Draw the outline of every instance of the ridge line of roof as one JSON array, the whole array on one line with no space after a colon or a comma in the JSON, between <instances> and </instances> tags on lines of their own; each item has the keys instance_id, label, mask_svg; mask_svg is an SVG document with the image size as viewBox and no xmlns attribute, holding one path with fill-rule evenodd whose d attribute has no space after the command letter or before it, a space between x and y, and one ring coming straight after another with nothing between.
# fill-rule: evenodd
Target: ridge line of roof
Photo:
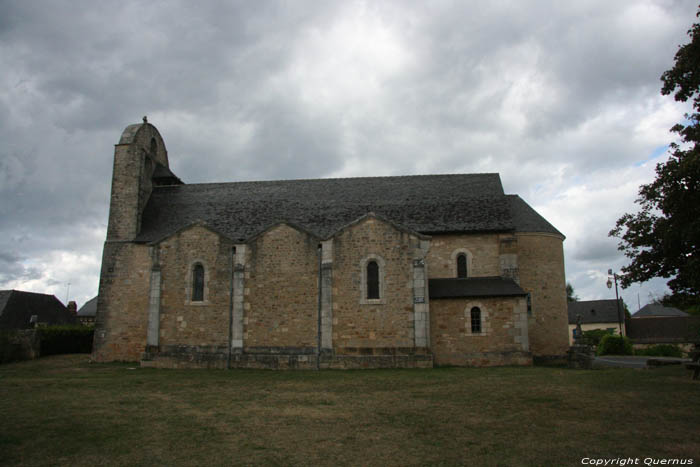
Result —
<instances>
[{"instance_id":1,"label":"ridge line of roof","mask_svg":"<svg viewBox=\"0 0 700 467\"><path fill-rule=\"evenodd\" d=\"M483 173L440 174L420 174L398 175L374 176L342 177L318 178L310 178L306 179L302 178L287 179L253 180L218 182L187 183L183 186L225 185L231 184L260 183L293 182L337 181L344 180L373 180L382 179L415 178L455 177L491 176L496 176L500 178L499 172L485 172Z\"/></svg>"}]
</instances>

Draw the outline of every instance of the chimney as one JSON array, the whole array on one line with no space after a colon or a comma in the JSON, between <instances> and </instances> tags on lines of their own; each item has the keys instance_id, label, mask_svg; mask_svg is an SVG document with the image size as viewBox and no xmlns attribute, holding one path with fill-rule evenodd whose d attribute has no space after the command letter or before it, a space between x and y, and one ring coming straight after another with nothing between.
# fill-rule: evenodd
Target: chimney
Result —
<instances>
[{"instance_id":1,"label":"chimney","mask_svg":"<svg viewBox=\"0 0 700 467\"><path fill-rule=\"evenodd\" d=\"M68 311L74 315L77 314L77 305L75 301L69 301L68 305L67 306Z\"/></svg>"}]
</instances>

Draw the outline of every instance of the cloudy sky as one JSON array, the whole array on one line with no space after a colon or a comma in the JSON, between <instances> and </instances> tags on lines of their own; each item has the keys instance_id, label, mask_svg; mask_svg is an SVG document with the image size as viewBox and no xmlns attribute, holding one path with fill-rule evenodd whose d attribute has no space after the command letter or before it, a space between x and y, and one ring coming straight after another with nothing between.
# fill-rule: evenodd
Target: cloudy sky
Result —
<instances>
[{"instance_id":1,"label":"cloudy sky","mask_svg":"<svg viewBox=\"0 0 700 467\"><path fill-rule=\"evenodd\" d=\"M444 173L500 172L506 192L519 194L567 236L565 247L567 279L582 299L615 298L605 286L607 268L618 270L626 260L607 233L623 213L636 211L635 201L639 185L653 180L655 164L665 161L670 127L681 119L686 107L660 95L660 73L673 66L673 56L695 19L696 5L690 1L372 1L207 2L173 1L0 1L0 287L50 293L83 303L97 293L102 246L106 233L113 147L125 127L146 115L164 137L173 171L187 183L224 181ZM666 291L664 279L626 288L622 295L633 311Z\"/></svg>"}]
</instances>

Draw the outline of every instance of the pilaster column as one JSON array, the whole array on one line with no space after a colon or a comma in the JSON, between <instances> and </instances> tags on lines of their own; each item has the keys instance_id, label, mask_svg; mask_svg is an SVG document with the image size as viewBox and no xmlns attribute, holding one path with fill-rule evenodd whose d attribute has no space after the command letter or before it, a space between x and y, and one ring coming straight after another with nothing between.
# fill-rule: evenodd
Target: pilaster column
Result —
<instances>
[{"instance_id":1,"label":"pilaster column","mask_svg":"<svg viewBox=\"0 0 700 467\"><path fill-rule=\"evenodd\" d=\"M239 244L235 246L235 254L233 264L233 293L231 345L231 350L242 350L243 346L243 326L244 304L245 271L246 257L246 249L247 245L243 244Z\"/></svg>"},{"instance_id":2,"label":"pilaster column","mask_svg":"<svg viewBox=\"0 0 700 467\"><path fill-rule=\"evenodd\" d=\"M420 246L417 250L412 265L413 311L414 333L414 346L417 348L426 348L430 346L430 330L427 270L427 266L425 262L425 257L431 243L427 240L420 240Z\"/></svg>"},{"instance_id":3,"label":"pilaster column","mask_svg":"<svg viewBox=\"0 0 700 467\"><path fill-rule=\"evenodd\" d=\"M148 310L147 339L147 347L159 347L159 332L160 310L161 278L161 272L159 258L159 246L155 246L150 249L152 264L150 279L149 304Z\"/></svg>"},{"instance_id":4,"label":"pilaster column","mask_svg":"<svg viewBox=\"0 0 700 467\"><path fill-rule=\"evenodd\" d=\"M333 239L321 242L322 251L321 254L322 258L321 265L320 281L321 305L321 350L332 351L333 346L332 337L332 278L333 256Z\"/></svg>"}]
</instances>

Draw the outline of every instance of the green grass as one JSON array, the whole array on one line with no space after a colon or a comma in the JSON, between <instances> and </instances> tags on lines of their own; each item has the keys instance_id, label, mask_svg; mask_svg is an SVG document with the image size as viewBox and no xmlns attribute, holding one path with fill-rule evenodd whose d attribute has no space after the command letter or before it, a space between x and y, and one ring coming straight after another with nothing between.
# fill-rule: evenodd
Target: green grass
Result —
<instances>
[{"instance_id":1,"label":"green grass","mask_svg":"<svg viewBox=\"0 0 700 467\"><path fill-rule=\"evenodd\" d=\"M87 355L68 355L0 366L0 465L10 465L360 465L581 465L581 457L632 458L676 458L700 460L700 381L692 381L684 368L677 366L646 370L613 369L589 371L541 367L517 368L279 372L246 370L172 370L142 369L129 364L89 364Z\"/></svg>"}]
</instances>

